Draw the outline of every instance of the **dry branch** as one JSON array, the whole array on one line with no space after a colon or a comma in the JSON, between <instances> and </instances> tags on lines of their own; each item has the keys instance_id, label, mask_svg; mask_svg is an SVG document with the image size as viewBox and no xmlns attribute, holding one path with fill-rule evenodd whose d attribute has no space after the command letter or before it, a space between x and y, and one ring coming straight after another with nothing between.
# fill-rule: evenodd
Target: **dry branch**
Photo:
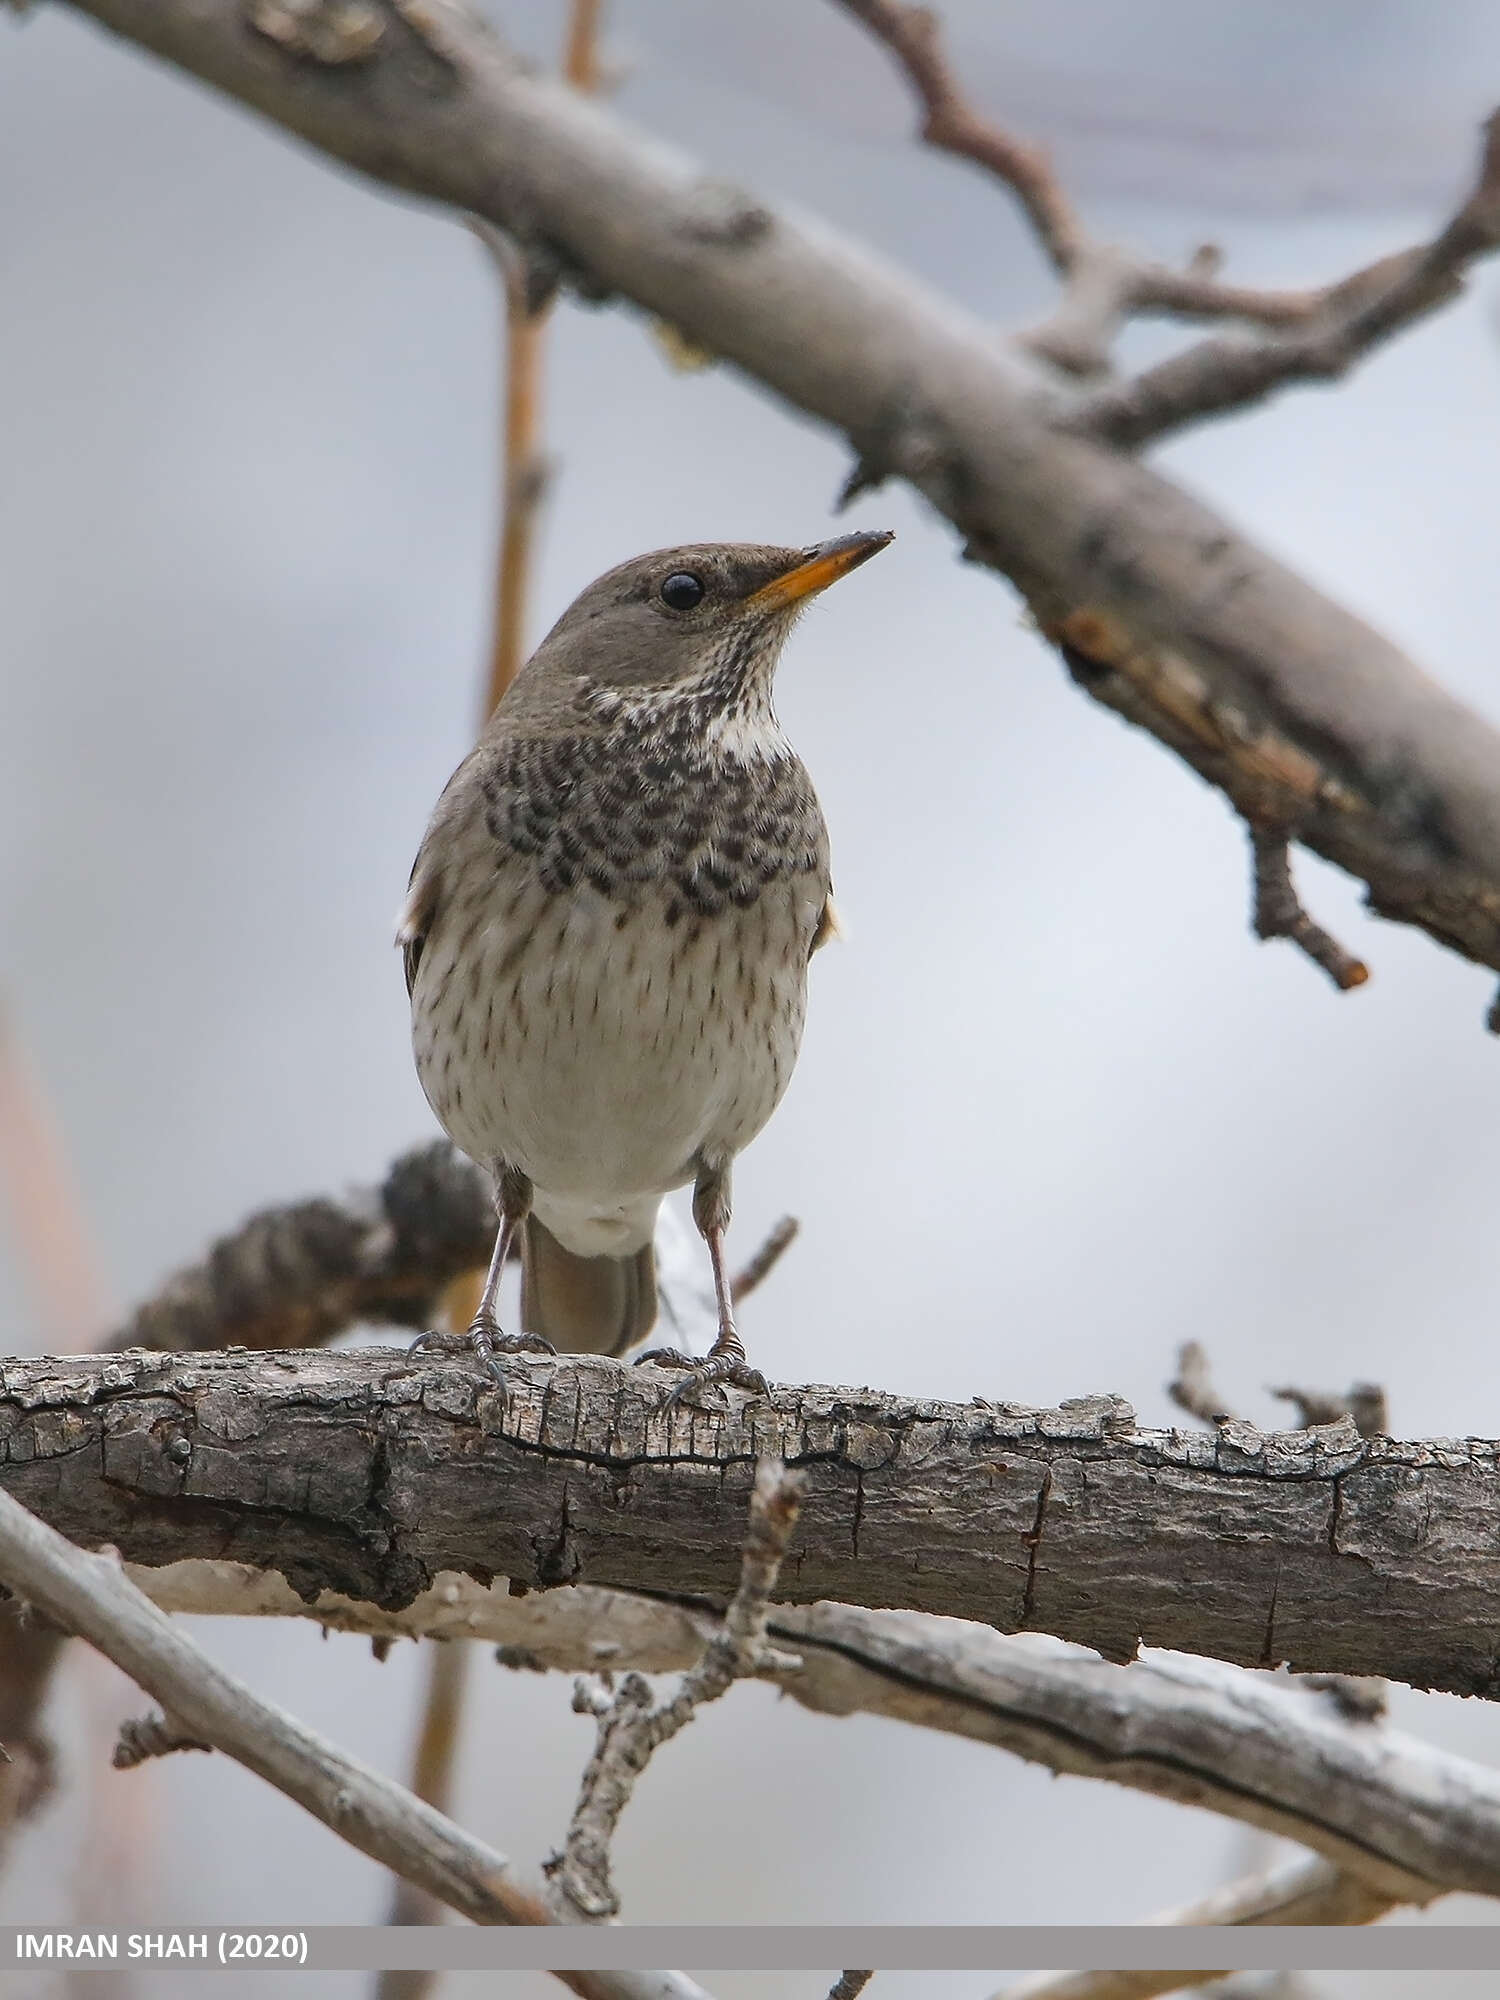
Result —
<instances>
[{"instance_id":1,"label":"dry branch","mask_svg":"<svg viewBox=\"0 0 1500 2000\"><path fill-rule=\"evenodd\" d=\"M1195 1903L1146 1920L1155 1926L1329 1926L1371 1923L1398 1906L1399 1899L1385 1896L1318 1860L1299 1859L1230 1884ZM1228 1976L1227 1971L1096 1971L1033 1976L1001 1991L993 2000L1147 2000Z\"/></svg>"},{"instance_id":2,"label":"dry branch","mask_svg":"<svg viewBox=\"0 0 1500 2000\"><path fill-rule=\"evenodd\" d=\"M824 1603L804 1609L777 1607L769 1636L802 1664L771 1676L782 1690L816 1713L868 1713L990 1744L1061 1774L1100 1779L1215 1812L1310 1847L1384 1891L1412 1901L1414 1884L1500 1896L1500 1777L1397 1732L1352 1725L1347 1702L1322 1700L1320 1677L1267 1675L1179 1654L1150 1654L1125 1668L1035 1635L1006 1636L958 1621ZM392 1635L459 1634L495 1643L503 1664L538 1671L667 1673L692 1667L712 1635L713 1617L699 1606L582 1585L512 1596L503 1580L488 1587L450 1573L398 1614L327 1593L308 1605L277 1575L210 1560L131 1572L165 1609L195 1614L309 1616L338 1631Z\"/></svg>"},{"instance_id":3,"label":"dry branch","mask_svg":"<svg viewBox=\"0 0 1500 2000\"><path fill-rule=\"evenodd\" d=\"M304 1597L329 1589L399 1610L445 1571L538 1586L586 1581L726 1603L734 1591L751 1468L768 1451L808 1473L808 1498L781 1585L788 1601L829 1599L974 1617L1002 1629L1038 1628L1128 1659L1141 1641L1243 1662L1382 1676L1458 1692L1493 1694L1500 1688L1494 1641L1500 1562L1493 1532L1500 1477L1493 1443L1361 1440L1352 1423L1281 1435L1229 1423L1214 1436L1142 1429L1120 1399L1081 1400L1054 1411L909 1399L858 1389L779 1388L773 1398L663 1412L664 1375L591 1357L518 1361L503 1399L464 1364L367 1349L342 1354L137 1355L9 1362L0 1373L0 1482L77 1539L111 1541L140 1563L210 1555L280 1570Z\"/></svg>"},{"instance_id":4,"label":"dry branch","mask_svg":"<svg viewBox=\"0 0 1500 2000\"><path fill-rule=\"evenodd\" d=\"M616 1689L611 1680L580 1680L575 1687L574 1710L595 1716L597 1736L561 1854L548 1864L558 1921L600 1921L617 1915L620 1903L612 1882L612 1846L621 1816L654 1754L693 1720L699 1708L720 1698L737 1681L799 1665L769 1644L766 1633L770 1601L800 1509L803 1480L769 1457L757 1465L736 1591L698 1660L684 1673L672 1697L657 1705L643 1676L629 1672Z\"/></svg>"},{"instance_id":5,"label":"dry branch","mask_svg":"<svg viewBox=\"0 0 1500 2000\"><path fill-rule=\"evenodd\" d=\"M1239 320L1277 337L1204 340L1130 382L1103 387L1082 402L1075 421L1114 443L1133 446L1201 418L1258 400L1290 381L1338 376L1377 343L1457 294L1466 265L1500 243L1500 127L1489 121L1476 189L1434 241L1385 258L1326 287L1274 290L1224 284L1217 277L1219 251L1204 245L1181 272L1091 236L1042 152L980 115L964 96L943 51L940 22L932 9L895 0L837 0L891 50L923 108L922 137L929 145L972 161L1012 189L1065 287L1058 308L1043 325L1022 336L1027 346L1073 375L1105 372L1114 338L1129 317L1151 313L1189 320Z\"/></svg>"},{"instance_id":6,"label":"dry branch","mask_svg":"<svg viewBox=\"0 0 1500 2000\"><path fill-rule=\"evenodd\" d=\"M191 1738L231 1756L291 1798L359 1850L417 1883L479 1924L546 1924L550 1920L539 1896L517 1880L506 1858L252 1691L201 1650L130 1581L113 1555L86 1553L45 1524L7 1493L0 1491L0 1580L10 1592L41 1608L55 1625L88 1641L159 1701L170 1721L137 1737L151 1755ZM568 1973L556 1975L587 2000L705 2000L700 1988L675 1973Z\"/></svg>"},{"instance_id":7,"label":"dry branch","mask_svg":"<svg viewBox=\"0 0 1500 2000\"><path fill-rule=\"evenodd\" d=\"M577 92L524 71L472 12L450 0L363 9L373 31L357 62L330 63L313 44L290 49L247 27L234 0L73 0L85 12L246 102L322 149L390 184L480 216L553 260L567 284L594 299L620 294L848 438L867 476L904 476L959 528L971 556L1008 574L1087 692L1158 736L1254 821L1277 825L1367 882L1372 907L1487 965L1500 967L1500 736L1374 632L1266 555L1203 505L1136 460L1066 427L1077 398L1038 381L1037 369L960 310L824 230L777 214L749 194L704 176Z\"/></svg>"},{"instance_id":8,"label":"dry branch","mask_svg":"<svg viewBox=\"0 0 1500 2000\"><path fill-rule=\"evenodd\" d=\"M1368 981L1369 969L1312 920L1301 903L1292 880L1287 832L1250 824L1249 831L1253 863L1253 929L1262 941L1280 938L1292 942L1320 967L1340 990L1350 990Z\"/></svg>"},{"instance_id":9,"label":"dry branch","mask_svg":"<svg viewBox=\"0 0 1500 2000\"><path fill-rule=\"evenodd\" d=\"M1119 446L1135 447L1212 416L1253 405L1290 382L1335 379L1381 342L1456 296L1468 265L1500 246L1500 111L1485 122L1476 184L1451 219L1430 242L1384 259L1330 288L1300 330L1252 340L1208 337L1125 383L1097 390L1083 400L1074 418L1080 426Z\"/></svg>"}]
</instances>

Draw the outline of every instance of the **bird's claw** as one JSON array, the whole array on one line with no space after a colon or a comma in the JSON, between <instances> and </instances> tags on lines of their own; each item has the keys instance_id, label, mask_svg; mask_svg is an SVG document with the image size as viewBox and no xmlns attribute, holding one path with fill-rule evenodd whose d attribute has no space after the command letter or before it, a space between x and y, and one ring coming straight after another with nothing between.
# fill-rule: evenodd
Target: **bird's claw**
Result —
<instances>
[{"instance_id":1,"label":"bird's claw","mask_svg":"<svg viewBox=\"0 0 1500 2000\"><path fill-rule=\"evenodd\" d=\"M426 1351L455 1356L475 1357L488 1371L502 1390L506 1387L505 1375L496 1358L497 1353L531 1352L555 1357L557 1351L554 1345L538 1334L527 1332L507 1334L495 1322L480 1316L462 1333L435 1330L422 1333L407 1351L413 1355Z\"/></svg>"},{"instance_id":2,"label":"bird's claw","mask_svg":"<svg viewBox=\"0 0 1500 2000\"><path fill-rule=\"evenodd\" d=\"M634 1366L651 1365L681 1371L684 1377L662 1400L661 1411L668 1413L689 1397L695 1389L712 1385L737 1387L752 1395L769 1398L770 1386L762 1373L749 1365L743 1354L730 1351L715 1351L700 1360L673 1349L656 1349L639 1356Z\"/></svg>"}]
</instances>

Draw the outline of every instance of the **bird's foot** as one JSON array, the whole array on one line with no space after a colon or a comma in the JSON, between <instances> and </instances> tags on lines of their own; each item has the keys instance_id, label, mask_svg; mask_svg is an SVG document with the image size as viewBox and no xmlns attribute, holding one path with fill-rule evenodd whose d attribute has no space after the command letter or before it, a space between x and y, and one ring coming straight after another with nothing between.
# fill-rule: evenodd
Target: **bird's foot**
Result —
<instances>
[{"instance_id":1,"label":"bird's foot","mask_svg":"<svg viewBox=\"0 0 1500 2000\"><path fill-rule=\"evenodd\" d=\"M716 1348L706 1357L699 1359L672 1349L652 1350L640 1356L634 1365L651 1365L683 1372L683 1379L663 1398L662 1412L669 1412L699 1388L711 1385L732 1385L759 1397L770 1397L770 1386L762 1373L749 1365L743 1351Z\"/></svg>"},{"instance_id":2,"label":"bird's foot","mask_svg":"<svg viewBox=\"0 0 1500 2000\"><path fill-rule=\"evenodd\" d=\"M529 1352L555 1356L557 1349L542 1336L527 1332L507 1335L492 1318L480 1314L463 1333L434 1330L420 1335L408 1351L413 1355L423 1352L477 1358L503 1390L506 1386L504 1374L496 1354Z\"/></svg>"}]
</instances>

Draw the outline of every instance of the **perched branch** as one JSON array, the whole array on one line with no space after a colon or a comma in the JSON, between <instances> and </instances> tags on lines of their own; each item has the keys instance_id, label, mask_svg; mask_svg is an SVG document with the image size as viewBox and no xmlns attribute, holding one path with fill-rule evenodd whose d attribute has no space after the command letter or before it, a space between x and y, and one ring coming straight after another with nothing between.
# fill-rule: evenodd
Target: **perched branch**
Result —
<instances>
[{"instance_id":1,"label":"perched branch","mask_svg":"<svg viewBox=\"0 0 1500 2000\"><path fill-rule=\"evenodd\" d=\"M768 1451L807 1471L810 1493L782 1587L791 1601L839 1600L981 1618L1003 1629L1039 1628L1126 1659L1143 1643L1202 1651L1245 1664L1369 1674L1465 1693L1497 1693L1493 1632L1500 1559L1493 1532L1500 1473L1492 1443L1361 1440L1352 1423L1281 1435L1230 1423L1216 1435L1142 1429L1121 1399L1078 1400L1057 1411L918 1400L853 1389L777 1388L772 1397L667 1407L662 1374L586 1356L518 1359L503 1397L465 1363L372 1348L340 1353L119 1356L8 1362L0 1375L0 1482L77 1539L116 1542L130 1560L154 1564L207 1555L279 1570L309 1600L325 1589L400 1610L446 1570L537 1587L584 1581L724 1603L732 1596L751 1465Z\"/></svg>"},{"instance_id":2,"label":"perched branch","mask_svg":"<svg viewBox=\"0 0 1500 2000\"><path fill-rule=\"evenodd\" d=\"M1300 1859L1230 1884L1191 1905L1146 1920L1154 1926L1326 1926L1369 1924L1398 1906L1398 1901L1343 1875L1325 1861ZM1227 1971L1096 1971L1031 1977L1003 1990L994 2000L1152 2000L1152 1996L1178 1992L1228 1975Z\"/></svg>"},{"instance_id":3,"label":"perched branch","mask_svg":"<svg viewBox=\"0 0 1500 2000\"><path fill-rule=\"evenodd\" d=\"M847 438L868 475L905 477L958 527L970 556L1009 575L1087 693L1154 734L1223 792L1246 818L1295 827L1300 841L1365 881L1378 914L1422 926L1447 947L1500 968L1500 733L1440 689L1395 648L1149 467L1066 427L1076 396L1038 383L1037 372L958 308L821 228L804 227L733 186L701 175L600 106L518 64L479 19L459 4L369 8L375 38L358 63L336 63L247 29L237 0L72 0L80 9L255 107L320 148L386 182L474 214L552 258L569 286L596 300L618 293ZM446 77L441 92L423 82L436 60Z\"/></svg>"},{"instance_id":4,"label":"perched branch","mask_svg":"<svg viewBox=\"0 0 1500 2000\"><path fill-rule=\"evenodd\" d=\"M290 1797L351 1845L411 1880L479 1924L545 1924L550 1920L541 1899L517 1880L507 1860L394 1783L353 1759L226 1672L138 1590L112 1555L86 1553L49 1527L8 1494L0 1491L0 1579L12 1593L40 1607L57 1626L87 1640L160 1702L171 1723L141 1730L136 1740L153 1754L189 1737L229 1755ZM558 1973L558 1977L589 2000L704 2000L700 1989L677 1974Z\"/></svg>"},{"instance_id":5,"label":"perched branch","mask_svg":"<svg viewBox=\"0 0 1500 2000\"><path fill-rule=\"evenodd\" d=\"M1288 837L1285 831L1251 824L1249 830L1253 862L1253 929L1262 941L1281 938L1291 941L1327 973L1339 990L1349 990L1364 984L1370 976L1365 964L1351 955L1309 917L1299 899L1291 876Z\"/></svg>"},{"instance_id":6,"label":"perched branch","mask_svg":"<svg viewBox=\"0 0 1500 2000\"><path fill-rule=\"evenodd\" d=\"M1500 113L1486 120L1478 175L1473 188L1451 220L1429 243L1388 257L1326 290L1300 330L1254 340L1209 337L1121 385L1100 389L1084 399L1072 419L1081 428L1118 446L1136 447L1211 416L1253 405L1289 382L1338 378L1375 346L1457 295L1468 264L1500 247Z\"/></svg>"},{"instance_id":7,"label":"perched branch","mask_svg":"<svg viewBox=\"0 0 1500 2000\"><path fill-rule=\"evenodd\" d=\"M857 2000L874 1975L873 1970L845 1970L830 1990L828 2000Z\"/></svg>"},{"instance_id":8,"label":"perched branch","mask_svg":"<svg viewBox=\"0 0 1500 2000\"><path fill-rule=\"evenodd\" d=\"M620 1817L656 1751L683 1730L700 1707L719 1699L736 1680L775 1672L796 1664L767 1644L766 1627L769 1605L801 1506L802 1479L769 1457L758 1464L752 1492L738 1587L700 1660L684 1674L673 1697L655 1705L649 1685L639 1674L628 1673L617 1691L598 1681L580 1681L575 1689L574 1710L596 1717L597 1742L583 1779L562 1852L548 1864L559 1921L600 1921L618 1915L619 1901L611 1879L611 1850Z\"/></svg>"}]
</instances>

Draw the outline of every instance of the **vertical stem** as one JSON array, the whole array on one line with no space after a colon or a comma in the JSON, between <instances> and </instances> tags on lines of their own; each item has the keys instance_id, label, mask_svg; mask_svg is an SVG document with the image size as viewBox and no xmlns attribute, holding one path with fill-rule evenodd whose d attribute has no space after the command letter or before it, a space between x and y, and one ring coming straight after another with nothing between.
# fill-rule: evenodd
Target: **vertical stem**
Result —
<instances>
[{"instance_id":1,"label":"vertical stem","mask_svg":"<svg viewBox=\"0 0 1500 2000\"><path fill-rule=\"evenodd\" d=\"M427 1680L420 1727L414 1752L410 1788L422 1800L445 1812L449 1811L462 1718L463 1698L470 1648L467 1640L431 1641L426 1644ZM403 1878L396 1879L386 1922L392 1926L427 1925L445 1921L446 1912L432 1897ZM429 1970L388 1970L378 1975L375 2000L422 2000L438 1976Z\"/></svg>"}]
</instances>

